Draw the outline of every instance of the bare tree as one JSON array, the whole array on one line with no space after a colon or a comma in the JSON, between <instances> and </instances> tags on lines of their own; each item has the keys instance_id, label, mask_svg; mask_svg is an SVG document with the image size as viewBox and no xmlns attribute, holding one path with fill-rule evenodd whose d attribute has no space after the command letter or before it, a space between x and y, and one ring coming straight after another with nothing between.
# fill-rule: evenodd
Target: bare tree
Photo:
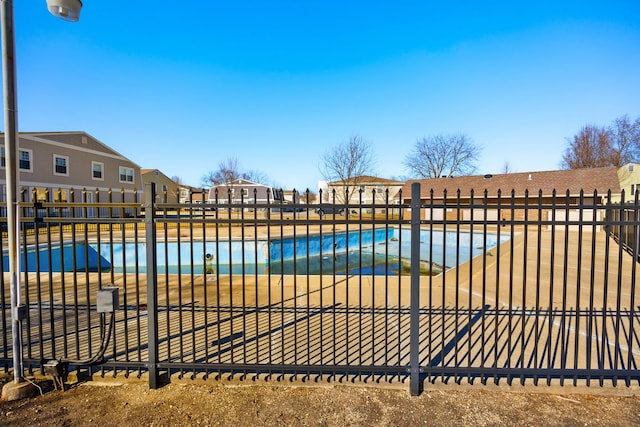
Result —
<instances>
[{"instance_id":1,"label":"bare tree","mask_svg":"<svg viewBox=\"0 0 640 427\"><path fill-rule=\"evenodd\" d=\"M358 178L366 174L370 174L373 166L373 155L371 145L362 137L358 135L353 135L349 140L334 147L327 151L322 158L323 162L320 166L320 172L327 181L332 182L340 187L340 191L336 191L336 201L344 203L348 203L357 191L357 182ZM323 197L327 200L328 194Z\"/></svg>"},{"instance_id":2,"label":"bare tree","mask_svg":"<svg viewBox=\"0 0 640 427\"><path fill-rule=\"evenodd\" d=\"M597 167L617 166L617 154L613 147L610 131L606 128L593 125L585 125L572 139L568 139L568 145L563 155L561 165L565 169L593 168Z\"/></svg>"},{"instance_id":3,"label":"bare tree","mask_svg":"<svg viewBox=\"0 0 640 427\"><path fill-rule=\"evenodd\" d=\"M259 171L252 170L246 171L241 171L238 160L237 158L228 158L227 160L220 162L216 171L211 171L205 175L201 179L203 186L208 187L212 187L220 185L226 185L233 195L236 192L234 183L238 180L243 179L267 185L268 180L267 175ZM225 198L226 195L219 194L219 197Z\"/></svg>"},{"instance_id":4,"label":"bare tree","mask_svg":"<svg viewBox=\"0 0 640 427\"><path fill-rule=\"evenodd\" d=\"M434 178L457 175L467 175L476 171L476 162L482 149L467 136L463 134L452 134L450 135L437 135L418 139L412 151L406 156L404 163L414 176L418 176L422 178Z\"/></svg>"},{"instance_id":5,"label":"bare tree","mask_svg":"<svg viewBox=\"0 0 640 427\"><path fill-rule=\"evenodd\" d=\"M268 179L267 175L260 171L255 170L243 171L240 168L239 163L237 158L228 158L228 159L219 163L217 170L209 172L202 177L201 181L204 186L214 186L231 183L239 179L244 179L263 184L267 183Z\"/></svg>"},{"instance_id":6,"label":"bare tree","mask_svg":"<svg viewBox=\"0 0 640 427\"><path fill-rule=\"evenodd\" d=\"M501 173L504 174L509 174L514 172L514 171L511 165L508 161L505 161L505 162L503 165Z\"/></svg>"},{"instance_id":7,"label":"bare tree","mask_svg":"<svg viewBox=\"0 0 640 427\"><path fill-rule=\"evenodd\" d=\"M609 128L609 133L612 140L612 145L617 154L618 159L614 159L617 167L640 160L640 118L636 118L635 122L631 122L627 114L616 119Z\"/></svg>"},{"instance_id":8,"label":"bare tree","mask_svg":"<svg viewBox=\"0 0 640 427\"><path fill-rule=\"evenodd\" d=\"M243 172L241 178L265 185L270 185L270 180L266 173L258 170L250 170Z\"/></svg>"},{"instance_id":9,"label":"bare tree","mask_svg":"<svg viewBox=\"0 0 640 427\"><path fill-rule=\"evenodd\" d=\"M215 186L229 183L241 178L242 176L239 167L238 158L228 158L228 159L219 163L217 170L208 172L201 180L204 186Z\"/></svg>"},{"instance_id":10,"label":"bare tree","mask_svg":"<svg viewBox=\"0 0 640 427\"><path fill-rule=\"evenodd\" d=\"M181 177L177 176L172 176L171 179L174 182L178 185L182 185L183 183L183 181Z\"/></svg>"},{"instance_id":11,"label":"bare tree","mask_svg":"<svg viewBox=\"0 0 640 427\"><path fill-rule=\"evenodd\" d=\"M635 122L631 122L628 116L624 115L618 118L608 127L601 127L594 125L586 125L572 138L567 138L567 146L561 160L561 167L568 169L602 167L612 166L619 167L632 162L640 161L640 117Z\"/></svg>"}]
</instances>

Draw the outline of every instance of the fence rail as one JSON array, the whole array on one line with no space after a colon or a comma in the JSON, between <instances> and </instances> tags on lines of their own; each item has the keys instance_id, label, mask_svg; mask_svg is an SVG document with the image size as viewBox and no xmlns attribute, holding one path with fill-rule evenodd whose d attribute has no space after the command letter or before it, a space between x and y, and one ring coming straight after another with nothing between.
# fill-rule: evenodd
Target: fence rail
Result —
<instances>
[{"instance_id":1,"label":"fence rail","mask_svg":"<svg viewBox=\"0 0 640 427\"><path fill-rule=\"evenodd\" d=\"M362 197L320 216L317 205L219 201L213 204L156 202L155 188L147 188L148 200L144 206L133 204L74 203L66 217L50 215L63 209L64 201L39 205L22 203L21 262L22 300L29 313L23 325L23 350L25 367L42 370L47 361L56 359L76 368L149 375L149 387L156 388L161 374L217 375L228 374L337 378L348 377L379 381L407 381L412 394L419 393L424 381L509 382L630 383L640 381L636 282L640 223L638 202L614 204L593 195L482 195L465 199L457 195L433 195L421 200L419 186L414 185L409 203L396 203L385 194L382 202L362 203ZM0 363L8 371L12 363L11 317L8 274L1 274ZM98 290L117 285L119 308L110 316L95 311ZM111 215L126 209L136 213L130 217ZM0 238L6 248L6 232Z\"/></svg>"},{"instance_id":2,"label":"fence rail","mask_svg":"<svg viewBox=\"0 0 640 427\"><path fill-rule=\"evenodd\" d=\"M636 197L635 203L624 203L624 199L616 208L609 211L609 215L611 220L611 235L615 238L619 245L633 255L635 249L635 256L638 257L637 248L640 247L640 227L627 226L629 224L638 223L640 216L639 204Z\"/></svg>"}]
</instances>

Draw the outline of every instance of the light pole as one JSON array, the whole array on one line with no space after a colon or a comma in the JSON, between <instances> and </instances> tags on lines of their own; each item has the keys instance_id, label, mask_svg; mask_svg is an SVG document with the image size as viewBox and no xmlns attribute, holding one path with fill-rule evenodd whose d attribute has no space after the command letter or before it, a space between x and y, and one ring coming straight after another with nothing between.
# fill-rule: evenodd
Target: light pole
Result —
<instances>
[{"instance_id":1,"label":"light pole","mask_svg":"<svg viewBox=\"0 0 640 427\"><path fill-rule=\"evenodd\" d=\"M10 280L12 336L14 383L23 382L22 321L28 314L27 308L21 304L21 288L19 278L19 205L18 201L19 183L18 156L18 141L16 77L15 42L13 7L13 0L1 0L2 36L2 70L4 107L5 139L6 205L7 212L8 252ZM48 9L53 15L72 22L78 21L82 2L78 0L47 0Z\"/></svg>"}]
</instances>

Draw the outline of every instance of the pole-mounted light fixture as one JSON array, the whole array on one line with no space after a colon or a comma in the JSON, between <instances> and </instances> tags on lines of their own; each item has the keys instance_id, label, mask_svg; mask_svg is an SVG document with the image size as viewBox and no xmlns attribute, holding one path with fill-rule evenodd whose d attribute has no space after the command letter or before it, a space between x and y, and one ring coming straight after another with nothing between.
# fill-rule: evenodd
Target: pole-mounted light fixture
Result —
<instances>
[{"instance_id":1,"label":"pole-mounted light fixture","mask_svg":"<svg viewBox=\"0 0 640 427\"><path fill-rule=\"evenodd\" d=\"M50 13L57 17L67 21L73 22L77 22L79 19L81 9L83 4L81 0L46 0L48 9Z\"/></svg>"},{"instance_id":2,"label":"pole-mounted light fixture","mask_svg":"<svg viewBox=\"0 0 640 427\"><path fill-rule=\"evenodd\" d=\"M28 317L28 307L21 302L21 287L19 278L20 216L18 195L19 189L18 139L16 77L15 42L13 6L14 0L0 0L0 9L3 95L4 103L4 142L6 162L5 168L6 178L6 192L7 242L9 263L13 356L14 383L19 383L23 381L22 321ZM78 21L82 2L78 0L47 0L48 9L53 15L65 20L73 22Z\"/></svg>"}]
</instances>

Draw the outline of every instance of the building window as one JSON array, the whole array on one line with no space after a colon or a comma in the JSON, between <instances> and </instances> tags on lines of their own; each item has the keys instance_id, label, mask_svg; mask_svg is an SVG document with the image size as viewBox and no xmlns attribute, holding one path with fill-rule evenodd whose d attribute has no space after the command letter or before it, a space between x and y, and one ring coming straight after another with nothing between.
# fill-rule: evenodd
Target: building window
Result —
<instances>
[{"instance_id":1,"label":"building window","mask_svg":"<svg viewBox=\"0 0 640 427\"><path fill-rule=\"evenodd\" d=\"M119 171L119 181L122 183L134 183L134 172L133 168L125 167L120 166Z\"/></svg>"},{"instance_id":2,"label":"building window","mask_svg":"<svg viewBox=\"0 0 640 427\"><path fill-rule=\"evenodd\" d=\"M27 171L32 171L32 151L30 150L19 150L19 169Z\"/></svg>"},{"instance_id":3,"label":"building window","mask_svg":"<svg viewBox=\"0 0 640 427\"><path fill-rule=\"evenodd\" d=\"M93 161L92 164L92 179L97 180L104 180L103 172L104 168L104 164L100 162L97 162Z\"/></svg>"},{"instance_id":4,"label":"building window","mask_svg":"<svg viewBox=\"0 0 640 427\"><path fill-rule=\"evenodd\" d=\"M55 155L53 156L54 168L54 175L68 176L69 174L68 165L69 167L69 159L67 156Z\"/></svg>"},{"instance_id":5,"label":"building window","mask_svg":"<svg viewBox=\"0 0 640 427\"><path fill-rule=\"evenodd\" d=\"M32 171L31 161L32 155L32 150L19 150L19 167L21 170ZM6 155L4 145L0 149L0 167L6 167Z\"/></svg>"}]
</instances>

